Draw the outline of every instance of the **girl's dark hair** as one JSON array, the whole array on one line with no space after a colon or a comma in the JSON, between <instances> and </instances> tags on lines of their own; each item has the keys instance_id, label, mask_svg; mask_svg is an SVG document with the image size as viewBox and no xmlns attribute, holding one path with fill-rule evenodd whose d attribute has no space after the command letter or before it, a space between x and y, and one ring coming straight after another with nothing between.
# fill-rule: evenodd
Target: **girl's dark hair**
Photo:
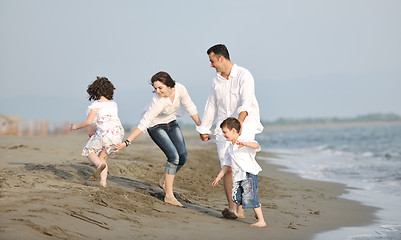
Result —
<instances>
[{"instance_id":1,"label":"girl's dark hair","mask_svg":"<svg viewBox=\"0 0 401 240\"><path fill-rule=\"evenodd\" d=\"M218 44L211 47L207 50L207 54L209 55L213 52L214 54L219 56L223 56L225 59L230 60L229 52L228 51L227 47L223 44Z\"/></svg>"},{"instance_id":2,"label":"girl's dark hair","mask_svg":"<svg viewBox=\"0 0 401 240\"><path fill-rule=\"evenodd\" d=\"M238 134L240 132L241 126L240 122L235 118L231 117L230 117L226 119L220 124L220 128L226 127L230 130L234 129L233 128L237 130Z\"/></svg>"},{"instance_id":3,"label":"girl's dark hair","mask_svg":"<svg viewBox=\"0 0 401 240\"><path fill-rule=\"evenodd\" d=\"M154 82L158 81L162 83L168 87L173 88L175 86L175 82L167 72L160 71L152 76L151 80L151 84L153 87Z\"/></svg>"},{"instance_id":4,"label":"girl's dark hair","mask_svg":"<svg viewBox=\"0 0 401 240\"><path fill-rule=\"evenodd\" d=\"M94 100L99 100L101 96L103 96L109 100L112 100L115 88L113 84L105 77L97 77L97 78L92 84L88 85L87 93L89 94L89 101Z\"/></svg>"}]
</instances>

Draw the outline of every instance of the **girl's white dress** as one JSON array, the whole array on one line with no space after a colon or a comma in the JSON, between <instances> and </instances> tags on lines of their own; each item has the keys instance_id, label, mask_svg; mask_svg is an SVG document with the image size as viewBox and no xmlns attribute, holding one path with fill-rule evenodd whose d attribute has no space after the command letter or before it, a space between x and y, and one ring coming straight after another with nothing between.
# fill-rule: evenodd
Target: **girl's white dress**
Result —
<instances>
[{"instance_id":1,"label":"girl's white dress","mask_svg":"<svg viewBox=\"0 0 401 240\"><path fill-rule=\"evenodd\" d=\"M92 135L86 145L82 151L82 156L88 156L89 153L94 153L99 155L101 151L105 151L108 155L113 149L113 145L121 143L124 136L124 130L120 121L118 117L118 109L117 105L114 101L102 102L96 99L88 108L88 115L91 109L92 110L96 111L96 116L93 122L96 124L96 131L94 135Z\"/></svg>"}]
</instances>

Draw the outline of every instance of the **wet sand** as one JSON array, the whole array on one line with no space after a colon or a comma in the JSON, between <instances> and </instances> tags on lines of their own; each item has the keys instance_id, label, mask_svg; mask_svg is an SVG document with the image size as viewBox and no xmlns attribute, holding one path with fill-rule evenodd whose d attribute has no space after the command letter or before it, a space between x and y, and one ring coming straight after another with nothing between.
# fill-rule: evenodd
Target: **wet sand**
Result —
<instances>
[{"instance_id":1,"label":"wet sand","mask_svg":"<svg viewBox=\"0 0 401 240\"><path fill-rule=\"evenodd\" d=\"M194 133L185 133L188 152L188 162L177 175L174 188L177 199L184 204L185 209L163 203L164 193L157 184L164 171L165 157L161 151L146 134L139 137L132 145L108 159L109 169L108 188L103 188L88 179L96 169L86 158L79 155L88 138L84 135L77 133L69 136L36 137L18 136L0 136L0 239L248 239L311 239L313 234L342 227L366 225L374 221L374 208L364 206L357 202L338 197L347 192L344 185L302 179L290 173L280 171L281 167L262 161L261 157L269 159L280 157L270 153L259 153L258 160L263 169L259 176L259 196L264 216L268 226L264 229L256 229L248 226L255 222L253 210L245 210L246 220L229 220L221 218L221 210L227 207L222 184L212 188L211 184L220 169L214 142L202 143Z\"/></svg>"}]
</instances>

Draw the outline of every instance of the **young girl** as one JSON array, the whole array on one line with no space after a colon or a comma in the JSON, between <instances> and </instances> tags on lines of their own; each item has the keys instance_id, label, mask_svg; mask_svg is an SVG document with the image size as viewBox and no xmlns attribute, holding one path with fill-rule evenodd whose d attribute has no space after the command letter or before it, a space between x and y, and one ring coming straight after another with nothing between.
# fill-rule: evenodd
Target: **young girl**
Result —
<instances>
[{"instance_id":1,"label":"young girl","mask_svg":"<svg viewBox=\"0 0 401 240\"><path fill-rule=\"evenodd\" d=\"M121 143L124 135L124 130L118 117L118 111L117 104L113 101L114 87L112 83L105 77L97 77L97 80L88 86L87 92L89 95L89 101L95 100L88 108L88 115L86 120L79 124L71 124L70 130L76 130L90 126L94 121L96 125L96 131L91 136L88 142L82 151L82 155L87 157L92 163L96 165L97 169L90 179L92 180L96 180L100 177L100 185L106 188L106 182L108 170L108 166L106 160L110 153L113 149L115 144Z\"/></svg>"},{"instance_id":2,"label":"young girl","mask_svg":"<svg viewBox=\"0 0 401 240\"><path fill-rule=\"evenodd\" d=\"M124 142L117 144L114 151L117 152L130 145L142 132L147 131L154 142L157 144L167 157L164 173L158 184L165 192L164 202L177 206L183 206L175 197L173 193L173 185L176 174L187 161L187 152L182 132L176 120L180 106L182 105L198 126L201 124L196 107L189 95L185 87L181 84L175 82L167 72L158 72L150 79L155 93L153 97L152 102L143 116L137 127Z\"/></svg>"}]
</instances>

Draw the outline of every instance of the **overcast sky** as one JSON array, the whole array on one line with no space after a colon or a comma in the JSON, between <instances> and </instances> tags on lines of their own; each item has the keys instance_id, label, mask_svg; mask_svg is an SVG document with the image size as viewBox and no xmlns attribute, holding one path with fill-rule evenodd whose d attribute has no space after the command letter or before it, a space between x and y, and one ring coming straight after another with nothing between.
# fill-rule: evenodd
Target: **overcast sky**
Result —
<instances>
[{"instance_id":1,"label":"overcast sky","mask_svg":"<svg viewBox=\"0 0 401 240\"><path fill-rule=\"evenodd\" d=\"M256 93L261 111L261 119L274 120L280 117L348 117L370 113L401 113L401 0L318 0L288 1L252 0L152 1L116 0L112 1L90 0L59 1L55 0L0 0L0 113L16 115L26 118L60 121L64 120L77 121L85 119L88 104L86 90L88 85L99 76L107 76L116 86L115 96L122 122L136 124L140 119L142 109L152 98L152 89L148 82L152 75L159 71L166 71L177 81L186 86L201 115L203 110L215 71L211 67L205 50L216 43L224 43L228 48L233 62L250 70L255 79Z\"/></svg>"}]
</instances>

